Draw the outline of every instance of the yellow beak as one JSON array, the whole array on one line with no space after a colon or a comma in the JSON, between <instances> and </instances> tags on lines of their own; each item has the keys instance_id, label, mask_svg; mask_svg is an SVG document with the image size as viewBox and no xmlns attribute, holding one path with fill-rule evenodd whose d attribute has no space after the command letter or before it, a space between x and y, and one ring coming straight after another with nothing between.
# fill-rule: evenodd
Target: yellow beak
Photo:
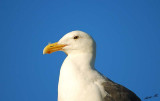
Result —
<instances>
[{"instance_id":1,"label":"yellow beak","mask_svg":"<svg viewBox=\"0 0 160 101\"><path fill-rule=\"evenodd\" d=\"M61 49L67 45L62 44L58 44L56 41L56 43L48 44L43 50L43 54L50 54L57 51L62 51L64 49Z\"/></svg>"}]
</instances>

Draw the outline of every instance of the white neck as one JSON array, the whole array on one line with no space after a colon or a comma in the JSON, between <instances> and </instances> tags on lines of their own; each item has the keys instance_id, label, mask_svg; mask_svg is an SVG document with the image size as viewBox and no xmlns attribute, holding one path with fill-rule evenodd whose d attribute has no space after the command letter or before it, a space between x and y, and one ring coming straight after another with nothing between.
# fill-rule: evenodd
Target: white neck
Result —
<instances>
[{"instance_id":1,"label":"white neck","mask_svg":"<svg viewBox=\"0 0 160 101\"><path fill-rule=\"evenodd\" d=\"M91 52L90 54L86 53L80 53L78 54L72 54L68 55L64 62L69 60L69 62L70 62L77 66L77 68L82 69L92 68L93 70L95 61L95 57ZM91 67L86 67L86 66L90 66Z\"/></svg>"},{"instance_id":2,"label":"white neck","mask_svg":"<svg viewBox=\"0 0 160 101\"><path fill-rule=\"evenodd\" d=\"M94 70L94 67L95 55L86 53L82 53L78 54L72 54L68 55L63 63L62 67L61 67L59 80L58 93L58 101L102 101L102 100L101 96L105 96L106 94L105 95L104 91L101 91L102 87L100 86L103 80L103 78L98 72ZM97 90L101 90L99 91L102 92L102 95L98 93L97 94ZM87 94L89 94L91 93L93 94L86 97ZM83 91L82 89L83 87Z\"/></svg>"}]
</instances>

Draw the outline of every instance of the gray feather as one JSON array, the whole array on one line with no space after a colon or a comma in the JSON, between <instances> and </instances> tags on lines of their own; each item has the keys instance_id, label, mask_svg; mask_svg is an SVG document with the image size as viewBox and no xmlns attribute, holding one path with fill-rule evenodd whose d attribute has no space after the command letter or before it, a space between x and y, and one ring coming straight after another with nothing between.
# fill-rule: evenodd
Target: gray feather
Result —
<instances>
[{"instance_id":1,"label":"gray feather","mask_svg":"<svg viewBox=\"0 0 160 101\"><path fill-rule=\"evenodd\" d=\"M105 90L109 95L106 95L104 99L104 101L141 101L141 99L134 93L130 90L123 86L119 84L115 83L109 79L107 78L106 77L106 82L102 83L103 86Z\"/></svg>"}]
</instances>

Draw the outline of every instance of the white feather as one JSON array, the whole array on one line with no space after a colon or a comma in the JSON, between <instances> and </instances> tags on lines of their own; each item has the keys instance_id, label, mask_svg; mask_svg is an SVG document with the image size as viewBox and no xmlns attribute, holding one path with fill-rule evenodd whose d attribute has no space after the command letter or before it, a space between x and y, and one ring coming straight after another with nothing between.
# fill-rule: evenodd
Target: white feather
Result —
<instances>
[{"instance_id":1,"label":"white feather","mask_svg":"<svg viewBox=\"0 0 160 101\"><path fill-rule=\"evenodd\" d=\"M104 90L103 86L101 84L106 80L94 69L94 65L96 53L96 45L93 39L87 34L83 32L79 31L74 31L65 35L58 43L59 44L67 44L67 46L63 49L65 53L69 54L68 55L64 61L61 67L59 79L58 92L58 101L103 101L103 99L107 94ZM75 36L79 36L79 38L75 40L74 37Z\"/></svg>"}]
</instances>

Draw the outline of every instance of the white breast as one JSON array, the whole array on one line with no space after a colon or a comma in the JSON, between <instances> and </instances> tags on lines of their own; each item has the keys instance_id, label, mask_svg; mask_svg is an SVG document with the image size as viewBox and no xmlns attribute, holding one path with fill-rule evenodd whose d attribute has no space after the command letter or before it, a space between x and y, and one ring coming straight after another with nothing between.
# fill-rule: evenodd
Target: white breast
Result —
<instances>
[{"instance_id":1,"label":"white breast","mask_svg":"<svg viewBox=\"0 0 160 101\"><path fill-rule=\"evenodd\" d=\"M59 80L58 91L58 101L103 101L103 97L107 94L106 93L101 85L101 84L104 80L102 76L99 75L96 71L89 67L84 69L84 65L83 64L79 65L75 62L77 58L76 59L72 57L67 57L64 62L61 68ZM81 67L76 67L79 66L83 66L83 70Z\"/></svg>"}]
</instances>

